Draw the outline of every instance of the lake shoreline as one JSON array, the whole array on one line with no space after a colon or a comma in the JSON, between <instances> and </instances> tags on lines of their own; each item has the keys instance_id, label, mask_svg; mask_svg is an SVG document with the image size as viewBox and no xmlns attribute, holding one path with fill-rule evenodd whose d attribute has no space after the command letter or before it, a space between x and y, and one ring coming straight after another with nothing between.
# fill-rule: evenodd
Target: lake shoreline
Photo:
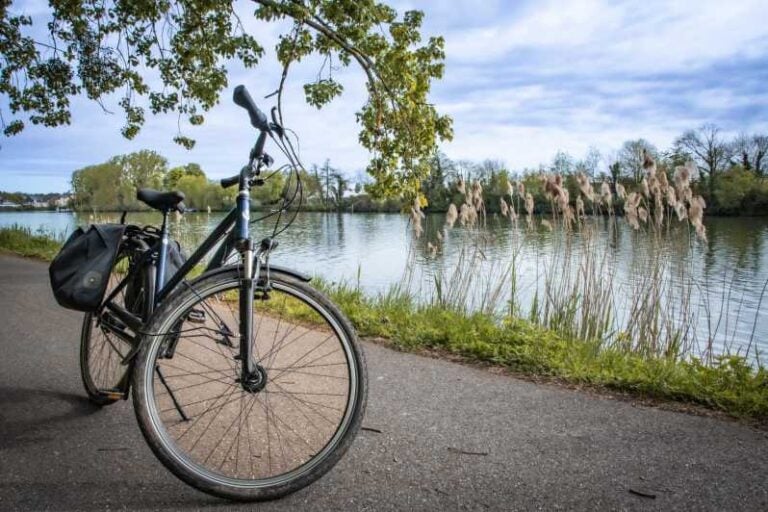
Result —
<instances>
[{"instance_id":1,"label":"lake shoreline","mask_svg":"<svg viewBox=\"0 0 768 512\"><path fill-rule=\"evenodd\" d=\"M157 213L156 211L148 208L131 210L100 210L95 212L83 210L70 210L62 211L54 209L41 209L7 208L0 210L0 214L7 213L47 213L87 215L109 215ZM302 207L299 212L306 213L315 213L344 215L348 214L355 215L363 215L378 214L403 216L408 214L401 211L383 210L327 210ZM720 213L707 213L707 218L724 219L768 219L768 213L749 215L731 215ZM232 209L213 209L209 212L202 210L190 210L185 213L207 214L228 214ZM448 210L431 210L425 207L423 213L433 215L445 215ZM255 206L250 209L255 212L267 212L272 210L269 206ZM550 211L535 211L533 215L540 216L551 215ZM618 210L612 215L621 219L625 216L623 211ZM607 218L612 216L605 213L599 215L591 214L587 216ZM500 216L499 212L489 212L488 216Z\"/></svg>"},{"instance_id":2,"label":"lake shoreline","mask_svg":"<svg viewBox=\"0 0 768 512\"><path fill-rule=\"evenodd\" d=\"M666 404L684 411L702 414L711 411L768 428L768 371L761 366L754 368L742 357L732 356L717 358L712 362L643 355L614 348L601 348L599 341L591 343L569 338L520 318L508 316L500 319L492 315L466 312L419 303L406 293L396 296L369 296L359 289L342 283L328 283L317 277L315 285L327 293L349 318L362 338L375 340L392 348L484 367L522 378L591 391L607 396L617 395L646 404ZM0 251L47 261L55 255L63 241L16 228L0 228Z\"/></svg>"}]
</instances>

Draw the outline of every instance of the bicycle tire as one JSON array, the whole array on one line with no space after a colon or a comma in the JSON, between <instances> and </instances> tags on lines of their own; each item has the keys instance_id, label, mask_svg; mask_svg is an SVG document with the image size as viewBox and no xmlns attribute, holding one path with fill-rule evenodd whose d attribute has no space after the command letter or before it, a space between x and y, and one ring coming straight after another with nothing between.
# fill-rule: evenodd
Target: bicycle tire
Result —
<instances>
[{"instance_id":1,"label":"bicycle tire","mask_svg":"<svg viewBox=\"0 0 768 512\"><path fill-rule=\"evenodd\" d=\"M232 307L241 276L239 268L233 267L205 275L186 285L160 306L150 324L136 361L132 384L135 413L142 433L158 459L178 478L203 492L237 501L261 501L279 498L309 485L331 469L349 448L360 427L367 400L367 375L364 357L353 328L337 307L321 293L289 275L273 271L270 293L257 286L258 300L254 302L254 346L264 366L264 387L258 391L246 390L238 381L237 343L229 346L221 339L238 332ZM227 307L232 316L222 319ZM267 353L270 332L273 338ZM232 430L237 422L237 434Z\"/></svg>"},{"instance_id":2,"label":"bicycle tire","mask_svg":"<svg viewBox=\"0 0 768 512\"><path fill-rule=\"evenodd\" d=\"M121 362L131 349L131 345L108 331L103 327L93 313L85 313L81 330L80 357L80 370L83 386L90 401L96 405L103 406L113 404L122 398L119 386L130 370L128 365L123 365ZM116 258L105 295L106 298L122 280L131 255L127 252L121 250ZM122 290L114 300L125 306L125 290Z\"/></svg>"}]
</instances>

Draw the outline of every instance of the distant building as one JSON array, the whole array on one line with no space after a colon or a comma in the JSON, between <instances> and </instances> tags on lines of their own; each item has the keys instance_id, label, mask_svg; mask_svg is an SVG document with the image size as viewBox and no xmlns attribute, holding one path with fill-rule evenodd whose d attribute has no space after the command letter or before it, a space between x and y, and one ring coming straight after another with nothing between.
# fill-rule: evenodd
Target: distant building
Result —
<instances>
[{"instance_id":1,"label":"distant building","mask_svg":"<svg viewBox=\"0 0 768 512\"><path fill-rule=\"evenodd\" d=\"M0 208L17 208L21 205L4 199L0 199Z\"/></svg>"},{"instance_id":2,"label":"distant building","mask_svg":"<svg viewBox=\"0 0 768 512\"><path fill-rule=\"evenodd\" d=\"M47 207L47 203L39 200L35 197L28 197L26 201L21 205L28 208L43 208Z\"/></svg>"},{"instance_id":3,"label":"distant building","mask_svg":"<svg viewBox=\"0 0 768 512\"><path fill-rule=\"evenodd\" d=\"M69 194L65 194L60 197L54 201L56 207L59 208L65 208L69 207L70 201L74 198Z\"/></svg>"}]
</instances>

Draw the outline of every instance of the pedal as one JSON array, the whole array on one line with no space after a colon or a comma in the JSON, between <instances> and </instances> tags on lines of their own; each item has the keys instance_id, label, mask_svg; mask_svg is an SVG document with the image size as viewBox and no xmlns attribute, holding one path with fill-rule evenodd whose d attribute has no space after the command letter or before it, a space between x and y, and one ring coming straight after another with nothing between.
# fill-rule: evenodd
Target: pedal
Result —
<instances>
[{"instance_id":1,"label":"pedal","mask_svg":"<svg viewBox=\"0 0 768 512\"><path fill-rule=\"evenodd\" d=\"M187 316L187 320L192 323L201 324L205 323L206 317L205 312L201 310L194 309L189 312Z\"/></svg>"}]
</instances>

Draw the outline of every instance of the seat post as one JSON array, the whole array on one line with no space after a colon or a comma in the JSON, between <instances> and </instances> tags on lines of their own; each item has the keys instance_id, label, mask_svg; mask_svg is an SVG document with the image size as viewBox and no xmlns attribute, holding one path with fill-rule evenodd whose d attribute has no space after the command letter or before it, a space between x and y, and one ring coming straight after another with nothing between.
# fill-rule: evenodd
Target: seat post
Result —
<instances>
[{"instance_id":1,"label":"seat post","mask_svg":"<svg viewBox=\"0 0 768 512\"><path fill-rule=\"evenodd\" d=\"M168 218L169 210L165 209L162 211L163 215L163 219L161 229L161 243L157 263L155 294L156 298L164 286L167 264L169 238L167 221L168 223Z\"/></svg>"}]
</instances>

